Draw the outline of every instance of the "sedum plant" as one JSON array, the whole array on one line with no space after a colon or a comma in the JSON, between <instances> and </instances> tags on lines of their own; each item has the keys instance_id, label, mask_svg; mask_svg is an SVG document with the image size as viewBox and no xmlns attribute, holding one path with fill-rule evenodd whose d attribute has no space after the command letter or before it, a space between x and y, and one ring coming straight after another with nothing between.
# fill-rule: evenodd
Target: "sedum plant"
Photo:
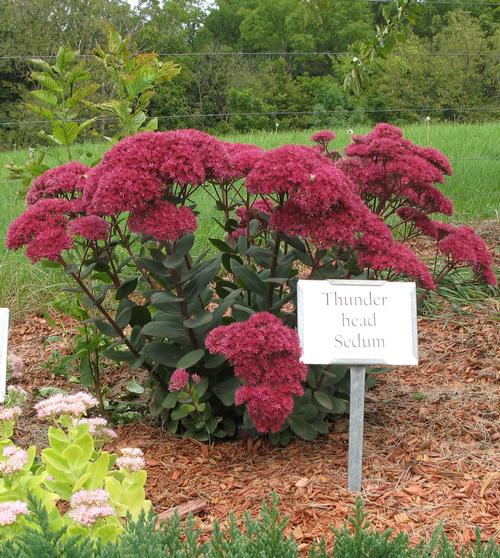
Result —
<instances>
[{"instance_id":1,"label":"sedum plant","mask_svg":"<svg viewBox=\"0 0 500 558\"><path fill-rule=\"evenodd\" d=\"M103 450L103 443L116 436L102 417L84 418L87 411L97 405L97 399L84 392L67 395L60 393L42 401L35 406L38 418L48 420L52 423L48 431L49 446L41 451L40 459L36 456L37 450L32 446L27 450L17 447L12 441L14 421L22 412L20 405L27 395L22 389L11 386L4 406L0 410L0 539L16 537L30 524L29 503L34 497L43 508L50 530L54 533L64 531L70 537L80 536L102 541L113 541L123 530L126 516L137 519L141 513L150 509L150 503L145 498L146 471L142 451L137 448L122 448L120 457Z\"/></svg>"},{"instance_id":2,"label":"sedum plant","mask_svg":"<svg viewBox=\"0 0 500 558\"><path fill-rule=\"evenodd\" d=\"M350 379L345 366L306 366L300 362L300 348L296 328L296 289L298 279L356 278L417 281L422 297L449 274L469 267L479 282L496 283L489 249L471 228L435 220L435 214L451 215L452 203L437 187L453 171L446 157L433 148L423 148L405 139L397 127L380 123L367 135L355 136L343 155L330 147L336 135L326 130L312 136L314 146L287 145L267 152L256 146L226 143L200 131L142 132L118 142L93 169L73 162L46 172L34 182L27 196L28 209L10 225L6 243L11 250L24 247L32 262L48 259L58 263L74 281L93 323L109 340L106 357L149 372L152 414L161 417L170 432L206 440L258 432L267 434L276 443L287 443L295 435L307 440L328 432L327 418L345 413ZM199 199L212 200L220 235L210 240L214 249L202 252L196 234ZM430 266L418 257L413 240L423 236L435 246L435 257Z\"/></svg>"}]
</instances>

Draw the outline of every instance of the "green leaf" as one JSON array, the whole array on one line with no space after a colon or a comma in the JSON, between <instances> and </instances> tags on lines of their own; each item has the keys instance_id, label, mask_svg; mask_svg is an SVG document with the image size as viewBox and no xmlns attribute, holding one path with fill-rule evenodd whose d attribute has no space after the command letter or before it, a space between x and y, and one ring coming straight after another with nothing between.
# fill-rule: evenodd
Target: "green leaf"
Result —
<instances>
[{"instance_id":1,"label":"green leaf","mask_svg":"<svg viewBox=\"0 0 500 558\"><path fill-rule=\"evenodd\" d=\"M172 333L172 327L170 323L161 321L152 321L144 326L141 331L141 335L147 335L155 337L167 338Z\"/></svg>"},{"instance_id":2,"label":"green leaf","mask_svg":"<svg viewBox=\"0 0 500 558\"><path fill-rule=\"evenodd\" d=\"M145 390L136 380L134 376L128 383L126 387L128 392L139 395L144 394Z\"/></svg>"},{"instance_id":3,"label":"green leaf","mask_svg":"<svg viewBox=\"0 0 500 558\"><path fill-rule=\"evenodd\" d=\"M235 393L237 389L241 384L240 380L234 376L217 384L212 387L212 390L215 394L225 406L230 406L234 405L234 401Z\"/></svg>"},{"instance_id":4,"label":"green leaf","mask_svg":"<svg viewBox=\"0 0 500 558\"><path fill-rule=\"evenodd\" d=\"M126 297L134 292L137 287L138 279L139 278L135 277L124 282L117 290L115 296L116 301Z\"/></svg>"},{"instance_id":5,"label":"green leaf","mask_svg":"<svg viewBox=\"0 0 500 558\"><path fill-rule=\"evenodd\" d=\"M162 408L166 409L170 409L174 408L177 403L177 393L175 392L170 392L164 399L162 404Z\"/></svg>"},{"instance_id":6,"label":"green leaf","mask_svg":"<svg viewBox=\"0 0 500 558\"><path fill-rule=\"evenodd\" d=\"M316 390L318 391L314 391L313 396L316 401L324 408L329 412L333 412L333 407L334 409L332 398L326 393L322 391Z\"/></svg>"},{"instance_id":7,"label":"green leaf","mask_svg":"<svg viewBox=\"0 0 500 558\"><path fill-rule=\"evenodd\" d=\"M206 360L205 364L205 368L208 369L212 369L217 368L227 360L225 356L222 354L216 354L211 356Z\"/></svg>"},{"instance_id":8,"label":"green leaf","mask_svg":"<svg viewBox=\"0 0 500 558\"><path fill-rule=\"evenodd\" d=\"M148 359L153 361L154 363L172 367L176 367L178 361L184 353L178 345L170 344L160 341L152 341L144 346L141 353Z\"/></svg>"},{"instance_id":9,"label":"green leaf","mask_svg":"<svg viewBox=\"0 0 500 558\"><path fill-rule=\"evenodd\" d=\"M73 144L76 140L78 135L79 130L79 126L76 122L70 121L63 122L55 121L52 125L52 135L50 136L54 141L60 145L64 146L68 146Z\"/></svg>"},{"instance_id":10,"label":"green leaf","mask_svg":"<svg viewBox=\"0 0 500 558\"><path fill-rule=\"evenodd\" d=\"M118 333L117 332L113 326L103 319L98 319L94 320L94 323L98 330L105 335L109 337L118 337Z\"/></svg>"},{"instance_id":11,"label":"green leaf","mask_svg":"<svg viewBox=\"0 0 500 558\"><path fill-rule=\"evenodd\" d=\"M177 363L177 368L189 368L201 360L205 354L205 349L196 349L184 355Z\"/></svg>"},{"instance_id":12,"label":"green leaf","mask_svg":"<svg viewBox=\"0 0 500 558\"><path fill-rule=\"evenodd\" d=\"M331 411L332 414L339 414L337 415L345 414L347 411L347 404L344 400L337 398L334 397L332 401L333 405L333 407Z\"/></svg>"},{"instance_id":13,"label":"green leaf","mask_svg":"<svg viewBox=\"0 0 500 558\"><path fill-rule=\"evenodd\" d=\"M174 420L178 420L187 416L195 410L195 406L191 404L183 404L178 407L171 412L171 418Z\"/></svg>"},{"instance_id":14,"label":"green leaf","mask_svg":"<svg viewBox=\"0 0 500 558\"><path fill-rule=\"evenodd\" d=\"M239 278L244 287L248 290L256 293L262 296L267 296L268 288L256 272L232 259L231 261L231 269L235 275Z\"/></svg>"},{"instance_id":15,"label":"green leaf","mask_svg":"<svg viewBox=\"0 0 500 558\"><path fill-rule=\"evenodd\" d=\"M213 315L210 311L205 311L182 322L187 327L192 329L201 327L208 324L212 321Z\"/></svg>"},{"instance_id":16,"label":"green leaf","mask_svg":"<svg viewBox=\"0 0 500 558\"><path fill-rule=\"evenodd\" d=\"M190 251L194 244L195 239L194 234L190 233L183 236L175 242L174 252L176 255L180 255L184 256Z\"/></svg>"},{"instance_id":17,"label":"green leaf","mask_svg":"<svg viewBox=\"0 0 500 558\"><path fill-rule=\"evenodd\" d=\"M220 267L221 263L221 257L217 256L204 267L200 272L196 273L193 268L192 271L194 275L190 281L184 286L184 293L187 299L192 299L199 295L214 278Z\"/></svg>"},{"instance_id":18,"label":"green leaf","mask_svg":"<svg viewBox=\"0 0 500 558\"><path fill-rule=\"evenodd\" d=\"M311 441L315 439L317 435L316 429L310 424L302 417L298 415L292 415L288 420L291 428L294 433L301 438L308 441Z\"/></svg>"},{"instance_id":19,"label":"green leaf","mask_svg":"<svg viewBox=\"0 0 500 558\"><path fill-rule=\"evenodd\" d=\"M168 292L163 291L161 292L155 292L151 297L151 303L154 305L169 303L176 302L181 302L185 300L185 299L176 296Z\"/></svg>"}]
</instances>

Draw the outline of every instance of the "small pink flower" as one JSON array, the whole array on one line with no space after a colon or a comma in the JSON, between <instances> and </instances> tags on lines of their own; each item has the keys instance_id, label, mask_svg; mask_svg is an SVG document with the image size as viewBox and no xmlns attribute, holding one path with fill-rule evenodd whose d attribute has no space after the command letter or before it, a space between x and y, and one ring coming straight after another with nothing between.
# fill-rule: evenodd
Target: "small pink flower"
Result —
<instances>
[{"instance_id":1,"label":"small pink flower","mask_svg":"<svg viewBox=\"0 0 500 558\"><path fill-rule=\"evenodd\" d=\"M6 460L0 463L0 472L6 475L11 475L21 470L25 467L28 462L28 455L27 451L17 447L13 446L9 446L4 449L3 454Z\"/></svg>"},{"instance_id":2,"label":"small pink flower","mask_svg":"<svg viewBox=\"0 0 500 558\"><path fill-rule=\"evenodd\" d=\"M142 451L138 448L124 448L120 450L122 455L121 457L117 458L116 465L121 469L132 471L137 471L141 470L145 468L145 464L144 455Z\"/></svg>"},{"instance_id":3,"label":"small pink flower","mask_svg":"<svg viewBox=\"0 0 500 558\"><path fill-rule=\"evenodd\" d=\"M325 145L329 143L335 139L337 135L333 132L328 130L322 130L324 131L319 131L313 134L310 138L311 141L318 144Z\"/></svg>"},{"instance_id":4,"label":"small pink flower","mask_svg":"<svg viewBox=\"0 0 500 558\"><path fill-rule=\"evenodd\" d=\"M108 421L101 417L97 417L93 418L87 418L75 419L73 422L73 426L77 426L81 424L89 424L89 433L97 438L116 438L117 436L116 432L110 428L107 427Z\"/></svg>"},{"instance_id":5,"label":"small pink flower","mask_svg":"<svg viewBox=\"0 0 500 558\"><path fill-rule=\"evenodd\" d=\"M35 407L39 418L51 417L63 415L68 415L76 417L84 415L88 409L98 405L97 399L85 392L79 392L70 395L58 394L53 396L36 404Z\"/></svg>"},{"instance_id":6,"label":"small pink flower","mask_svg":"<svg viewBox=\"0 0 500 558\"><path fill-rule=\"evenodd\" d=\"M15 419L22 415L22 410L20 406L15 406L13 407L0 407L0 421L10 421Z\"/></svg>"},{"instance_id":7,"label":"small pink flower","mask_svg":"<svg viewBox=\"0 0 500 558\"><path fill-rule=\"evenodd\" d=\"M201 381L201 376L195 373L191 375L191 380L196 384L200 383Z\"/></svg>"},{"instance_id":8,"label":"small pink flower","mask_svg":"<svg viewBox=\"0 0 500 558\"><path fill-rule=\"evenodd\" d=\"M21 379L24 371L24 363L22 358L12 353L8 353L8 366L11 372L12 379Z\"/></svg>"},{"instance_id":9,"label":"small pink flower","mask_svg":"<svg viewBox=\"0 0 500 558\"><path fill-rule=\"evenodd\" d=\"M115 511L113 507L109 504L109 494L104 490L99 489L91 491L81 490L73 495L70 502L71 508L68 515L76 522L86 526L91 526L100 518L114 515Z\"/></svg>"},{"instance_id":10,"label":"small pink flower","mask_svg":"<svg viewBox=\"0 0 500 558\"><path fill-rule=\"evenodd\" d=\"M19 515L25 515L29 513L28 509L27 504L21 501L7 501L0 503L0 525L4 526L13 524L17 519Z\"/></svg>"},{"instance_id":11,"label":"small pink flower","mask_svg":"<svg viewBox=\"0 0 500 558\"><path fill-rule=\"evenodd\" d=\"M172 392L176 392L182 390L187 384L189 380L189 373L184 369L176 369L172 374L169 383L169 390Z\"/></svg>"}]
</instances>

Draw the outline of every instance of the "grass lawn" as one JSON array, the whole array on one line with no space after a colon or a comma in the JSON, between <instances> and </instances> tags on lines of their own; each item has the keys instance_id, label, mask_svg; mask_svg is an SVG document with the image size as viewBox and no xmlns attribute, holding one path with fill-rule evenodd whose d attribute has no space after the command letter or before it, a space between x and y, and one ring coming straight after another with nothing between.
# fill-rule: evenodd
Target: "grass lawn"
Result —
<instances>
[{"instance_id":1,"label":"grass lawn","mask_svg":"<svg viewBox=\"0 0 500 558\"><path fill-rule=\"evenodd\" d=\"M453 124L405 125L404 130L407 137L422 145L430 145L439 149L449 157L455 170L454 176L450 177L443 186L443 191L453 200L456 211L453 221L459 222L498 218L500 207L500 151L498 145L500 134L500 123L451 125ZM61 273L38 265L33 267L21 252L6 252L3 243L0 247L0 307L9 306L16 317L40 307L56 291L60 288L64 278ZM17 182L7 181L7 172L3 167L7 162L22 163L27 155L26 149L10 152L0 153L0 233L4 239L9 223L24 209L24 200L17 195ZM312 131L277 132L275 133L263 132L228 136L224 140L253 143L269 149L288 143L307 143ZM209 200L201 198L200 203L199 236L205 238L218 234L218 226L211 220ZM88 164L93 164L108 146L104 144L82 144L77 147L73 156ZM66 162L65 150L51 148L45 161L54 166ZM343 149L349 141L348 130L338 130L337 148ZM368 128L355 128L354 133L366 133Z\"/></svg>"}]
</instances>

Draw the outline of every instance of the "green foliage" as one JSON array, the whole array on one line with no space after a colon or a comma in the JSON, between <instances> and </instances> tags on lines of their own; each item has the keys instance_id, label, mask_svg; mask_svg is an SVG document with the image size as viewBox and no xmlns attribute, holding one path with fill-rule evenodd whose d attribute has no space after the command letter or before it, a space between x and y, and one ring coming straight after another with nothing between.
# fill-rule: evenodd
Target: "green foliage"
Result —
<instances>
[{"instance_id":1,"label":"green foliage","mask_svg":"<svg viewBox=\"0 0 500 558\"><path fill-rule=\"evenodd\" d=\"M41 59L32 59L31 62L38 70L31 72L31 78L36 82L38 87L30 92L30 101L27 105L29 109L49 123L51 132L42 134L55 144L65 147L68 153L68 157L71 158L71 148L79 139L82 133L94 123L95 118L79 121L82 115L83 102L96 92L99 86L90 80L90 74L83 61L78 60L79 53L67 47L60 47L57 53L54 64L50 64L46 61Z\"/></svg>"},{"instance_id":2,"label":"green foliage","mask_svg":"<svg viewBox=\"0 0 500 558\"><path fill-rule=\"evenodd\" d=\"M105 47L98 46L95 53L97 59L105 70L106 74L113 84L112 100L90 105L96 110L113 115L117 120L116 131L112 139L117 140L142 130L157 130L158 122L156 118L148 119L147 110L152 98L155 94L155 86L163 82L172 80L180 71L179 66L169 61L161 62L154 52L135 54L131 47L131 36L123 38L114 28L110 27L107 34L107 43Z\"/></svg>"},{"instance_id":3,"label":"green foliage","mask_svg":"<svg viewBox=\"0 0 500 558\"><path fill-rule=\"evenodd\" d=\"M271 505L264 504L258 518L245 516L241 527L231 514L225 528L215 522L211 538L200 543L200 531L196 529L193 517L182 523L177 516L158 527L154 515L141 513L137 519L128 521L124 531L115 542L105 542L82 536L70 536L66 528L54 530L43 505L30 497L31 518L15 539L0 539L0 558L130 558L140 556L144 558L240 558L297 558L299 553L296 543L284 534L289 519L280 515L275 498ZM349 526L337 531L334 549L330 553L323 542L312 547L307 555L311 558L499 558L500 549L492 540L487 543L482 543L479 530L476 534L476 543L456 551L441 529L436 530L428 543L424 542L416 547L410 546L406 535L398 535L392 539L390 531L379 533L371 529L366 521L361 502L358 498L353 516L348 521Z\"/></svg>"},{"instance_id":4,"label":"green foliage","mask_svg":"<svg viewBox=\"0 0 500 558\"><path fill-rule=\"evenodd\" d=\"M37 527L31 528L32 517L21 513L14 522L0 527L0 540L9 540L21 534L21 544L26 544L40 536L44 541L40 548L58 548L61 543L65 549L73 537L89 537L93 540L113 541L123 529L123 518L128 516L137 519L141 513L150 509L150 502L145 499L146 472L124 465L116 466L117 456L101 449L108 436L108 431L97 427L91 432L91 423L80 420L83 413L76 411L71 414L51 415L52 424L48 431L48 446L41 451L41 459L35 459L36 449L33 445L25 452L25 464L21 467L16 463L2 470L0 474L0 502L30 502L39 520L40 534ZM81 491L93 491L105 489L113 513L93 520L88 528L72 518L71 512L64 513L60 510L67 508L74 495ZM20 448L16 448L12 440L14 420L0 419L2 434L0 440L1 460L8 464L9 458L6 448L24 453ZM16 408L11 396L6 402L3 412ZM58 556L66 556L62 550Z\"/></svg>"}]
</instances>

